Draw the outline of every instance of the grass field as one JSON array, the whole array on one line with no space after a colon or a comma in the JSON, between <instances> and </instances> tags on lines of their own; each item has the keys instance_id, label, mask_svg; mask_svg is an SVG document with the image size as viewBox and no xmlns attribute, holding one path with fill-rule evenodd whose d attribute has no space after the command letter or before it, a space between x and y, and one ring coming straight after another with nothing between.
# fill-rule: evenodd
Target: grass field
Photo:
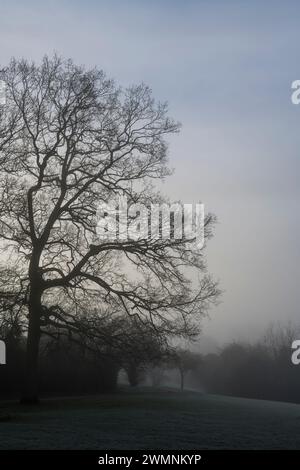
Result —
<instances>
[{"instance_id":1,"label":"grass field","mask_svg":"<svg viewBox=\"0 0 300 470\"><path fill-rule=\"evenodd\" d=\"M189 392L182 393L171 390L141 390L136 392L123 391L116 394L92 397L45 400L39 407L25 407L9 402L0 404L0 449L7 449L185 449L300 449L300 405L218 396Z\"/></svg>"}]
</instances>

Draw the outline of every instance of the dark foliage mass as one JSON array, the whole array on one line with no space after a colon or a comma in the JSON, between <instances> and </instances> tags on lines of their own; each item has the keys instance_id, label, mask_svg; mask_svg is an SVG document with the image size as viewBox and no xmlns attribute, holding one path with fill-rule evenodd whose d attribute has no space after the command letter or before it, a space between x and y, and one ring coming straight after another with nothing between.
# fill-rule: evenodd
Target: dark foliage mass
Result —
<instances>
[{"instance_id":1,"label":"dark foliage mass","mask_svg":"<svg viewBox=\"0 0 300 470\"><path fill-rule=\"evenodd\" d=\"M113 359L105 358L97 358L88 351L78 345L72 343L66 339L59 341L45 341L42 347L40 359L39 389L42 395L78 395L80 394L110 392L114 391L117 381L117 377L120 366ZM23 383L25 347L25 342L23 337L20 342L7 345L7 362L6 366L0 368L0 395L3 397L18 397L22 389Z\"/></svg>"},{"instance_id":2,"label":"dark foliage mass","mask_svg":"<svg viewBox=\"0 0 300 470\"><path fill-rule=\"evenodd\" d=\"M295 337L295 328L275 326L269 328L263 339L255 344L246 344L235 342L229 344L216 354L209 354L202 357L194 374L194 379L206 392L259 399L300 402L300 368L294 365L291 360L291 347L292 341Z\"/></svg>"},{"instance_id":3,"label":"dark foliage mass","mask_svg":"<svg viewBox=\"0 0 300 470\"><path fill-rule=\"evenodd\" d=\"M49 330L47 335L42 338L40 350L39 373L39 389L42 395L46 396L57 395L72 395L102 393L112 392L116 389L118 374L121 368L126 372L129 384L134 387L139 384L147 367L152 367L160 363L169 353L167 344L151 331L123 315L114 323L110 318L105 322L103 317L102 327L103 337L97 336L90 339L86 334L81 337L74 335L57 335L55 329ZM7 358L5 366L0 367L0 397L18 397L23 392L24 377L26 370L25 356L26 346L26 336L15 317L14 321L10 315L8 321L0 323L0 337L5 339Z\"/></svg>"}]
</instances>

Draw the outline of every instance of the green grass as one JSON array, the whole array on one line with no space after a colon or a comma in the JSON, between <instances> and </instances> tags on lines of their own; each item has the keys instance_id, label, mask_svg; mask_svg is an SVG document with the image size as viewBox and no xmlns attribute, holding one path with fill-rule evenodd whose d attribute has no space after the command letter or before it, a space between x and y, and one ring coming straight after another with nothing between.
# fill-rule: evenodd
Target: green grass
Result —
<instances>
[{"instance_id":1,"label":"green grass","mask_svg":"<svg viewBox=\"0 0 300 470\"><path fill-rule=\"evenodd\" d=\"M0 449L174 449L300 449L300 405L202 394L189 392L141 390L136 392L123 391L115 394L95 397L50 399L43 401L38 407L26 407L8 402L0 404Z\"/></svg>"}]
</instances>

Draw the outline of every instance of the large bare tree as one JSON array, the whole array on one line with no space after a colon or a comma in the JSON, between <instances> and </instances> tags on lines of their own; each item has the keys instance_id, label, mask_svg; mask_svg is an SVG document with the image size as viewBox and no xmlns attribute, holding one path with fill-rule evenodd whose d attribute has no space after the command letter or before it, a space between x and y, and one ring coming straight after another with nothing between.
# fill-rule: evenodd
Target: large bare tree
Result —
<instances>
[{"instance_id":1,"label":"large bare tree","mask_svg":"<svg viewBox=\"0 0 300 470\"><path fill-rule=\"evenodd\" d=\"M48 325L71 330L80 324L78 317L79 300L90 298L99 305L106 305L114 311L124 311L160 332L166 332L171 335L192 335L198 331L199 321L219 292L211 277L203 274L196 286L191 280L193 270L199 273L205 270L203 251L196 248L185 238L178 240L165 240L148 237L136 240L99 240L95 235L96 214L98 205L111 199L112 195L126 194L129 202L149 204L162 201L162 197L155 192L153 181L168 176L166 135L178 132L179 125L167 116L167 105L153 101L150 88L142 84L122 91L98 69L89 70L55 56L51 58L45 57L39 65L23 60L13 60L1 71L0 78L6 83L6 104L0 107L0 204L1 270L0 289L2 306L22 310L27 332L27 365L24 401L35 402L38 396L38 357L40 337ZM212 217L207 215L205 222L206 237L210 237Z\"/></svg>"}]
</instances>

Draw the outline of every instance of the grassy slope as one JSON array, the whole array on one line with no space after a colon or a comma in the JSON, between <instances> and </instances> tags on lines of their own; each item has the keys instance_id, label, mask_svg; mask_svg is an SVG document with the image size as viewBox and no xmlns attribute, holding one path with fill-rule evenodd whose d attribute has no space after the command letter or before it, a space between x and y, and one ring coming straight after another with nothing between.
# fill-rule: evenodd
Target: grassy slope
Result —
<instances>
[{"instance_id":1,"label":"grassy slope","mask_svg":"<svg viewBox=\"0 0 300 470\"><path fill-rule=\"evenodd\" d=\"M200 449L243 449L300 448L300 405L208 395L189 392L182 393L167 390L157 392L149 391L125 392L110 396L47 400L40 406L35 409L7 403L0 405L0 449L36 449L40 448L63 449Z\"/></svg>"}]
</instances>

